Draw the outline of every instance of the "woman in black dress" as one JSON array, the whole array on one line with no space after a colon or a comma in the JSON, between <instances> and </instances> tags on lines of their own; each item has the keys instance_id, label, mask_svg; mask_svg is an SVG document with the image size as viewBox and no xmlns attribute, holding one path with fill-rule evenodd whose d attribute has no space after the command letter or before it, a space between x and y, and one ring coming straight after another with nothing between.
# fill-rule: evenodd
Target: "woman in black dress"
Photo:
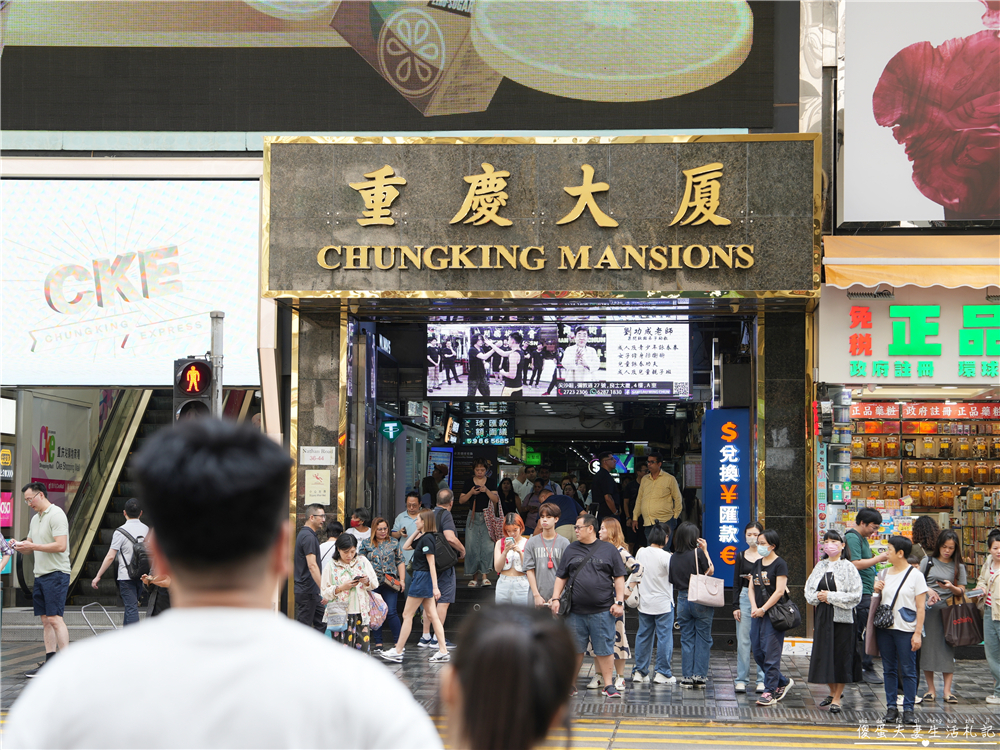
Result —
<instances>
[{"instance_id":1,"label":"woman in black dress","mask_svg":"<svg viewBox=\"0 0 1000 750\"><path fill-rule=\"evenodd\" d=\"M823 540L824 557L818 562L805 585L805 597L807 602L815 607L813 644L808 675L808 682L828 685L830 693L819 706L830 706L831 713L841 713L840 701L846 683L860 682L861 678L861 665L855 651L854 607L861 601L862 583L858 569L851 563L844 539L838 531L830 530L825 533Z\"/></svg>"}]
</instances>

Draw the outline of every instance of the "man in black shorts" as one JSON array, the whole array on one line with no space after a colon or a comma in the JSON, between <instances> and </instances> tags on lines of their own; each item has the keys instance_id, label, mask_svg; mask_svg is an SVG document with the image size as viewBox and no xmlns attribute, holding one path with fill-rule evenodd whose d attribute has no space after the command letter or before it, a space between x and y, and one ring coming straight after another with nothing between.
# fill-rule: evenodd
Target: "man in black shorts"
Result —
<instances>
[{"instance_id":1,"label":"man in black shorts","mask_svg":"<svg viewBox=\"0 0 1000 750\"><path fill-rule=\"evenodd\" d=\"M437 493L434 514L438 530L442 533L446 541L456 550L459 560L465 557L465 547L458 538L455 524L451 511L454 501L454 493L449 489L442 489ZM446 619L449 606L456 601L457 581L456 566L438 573L438 587L442 595L437 603L437 611L443 627ZM419 647L438 649L437 637L430 633L430 618L425 616L422 621L424 630L418 642ZM446 640L446 648L452 650L456 645Z\"/></svg>"}]
</instances>

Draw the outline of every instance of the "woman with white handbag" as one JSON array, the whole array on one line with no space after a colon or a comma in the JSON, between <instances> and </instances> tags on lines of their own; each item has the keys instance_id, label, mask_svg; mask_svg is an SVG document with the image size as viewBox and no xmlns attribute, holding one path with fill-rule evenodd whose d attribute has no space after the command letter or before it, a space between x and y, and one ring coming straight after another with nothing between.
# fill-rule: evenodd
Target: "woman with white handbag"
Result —
<instances>
[{"instance_id":1,"label":"woman with white handbag","mask_svg":"<svg viewBox=\"0 0 1000 750\"><path fill-rule=\"evenodd\" d=\"M689 595L692 583L699 584L701 579L714 573L714 566L707 552L707 541L698 537L698 527L690 523L681 523L674 534L674 551L669 568L669 580L678 593L676 613L681 635L682 673L681 686L685 688L704 689L708 672L710 651L713 641L711 631L714 612L713 607L690 600ZM721 606L723 590L720 585L718 592ZM715 582L720 579L708 579Z\"/></svg>"},{"instance_id":2,"label":"woman with white handbag","mask_svg":"<svg viewBox=\"0 0 1000 750\"><path fill-rule=\"evenodd\" d=\"M776 554L781 541L777 530L769 529L758 535L757 550L760 557L751 575L749 594L751 606L751 639L755 662L763 667L765 675L765 691L755 703L759 706L772 706L784 698L794 683L793 679L780 673L780 662L785 632L775 628L767 611L778 603L787 592L788 567L786 562Z\"/></svg>"}]
</instances>

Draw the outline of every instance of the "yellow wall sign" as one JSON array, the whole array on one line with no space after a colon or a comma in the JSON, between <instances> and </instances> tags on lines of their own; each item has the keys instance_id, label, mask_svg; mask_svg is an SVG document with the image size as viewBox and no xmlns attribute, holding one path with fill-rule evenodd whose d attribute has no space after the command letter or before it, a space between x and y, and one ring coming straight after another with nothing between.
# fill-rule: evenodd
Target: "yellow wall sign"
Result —
<instances>
[{"instance_id":1,"label":"yellow wall sign","mask_svg":"<svg viewBox=\"0 0 1000 750\"><path fill-rule=\"evenodd\" d=\"M797 290L814 294L818 281L819 139L811 134L783 136L722 136L693 138L539 139L376 139L270 138L265 150L264 296L377 295L392 291L541 290L587 290L591 293L628 291Z\"/></svg>"}]
</instances>

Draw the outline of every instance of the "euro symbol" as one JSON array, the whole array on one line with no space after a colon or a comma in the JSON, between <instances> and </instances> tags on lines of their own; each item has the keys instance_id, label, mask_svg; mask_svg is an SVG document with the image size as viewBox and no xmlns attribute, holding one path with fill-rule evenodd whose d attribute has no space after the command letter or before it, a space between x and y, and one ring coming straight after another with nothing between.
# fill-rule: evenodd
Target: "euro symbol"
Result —
<instances>
[{"instance_id":1,"label":"euro symbol","mask_svg":"<svg viewBox=\"0 0 1000 750\"><path fill-rule=\"evenodd\" d=\"M721 427L722 439L730 443L739 437L736 429L736 425L732 422L727 422Z\"/></svg>"},{"instance_id":2,"label":"euro symbol","mask_svg":"<svg viewBox=\"0 0 1000 750\"><path fill-rule=\"evenodd\" d=\"M737 548L731 545L724 548L723 549L720 554L721 558L726 564L731 565L735 564L735 559Z\"/></svg>"}]
</instances>

